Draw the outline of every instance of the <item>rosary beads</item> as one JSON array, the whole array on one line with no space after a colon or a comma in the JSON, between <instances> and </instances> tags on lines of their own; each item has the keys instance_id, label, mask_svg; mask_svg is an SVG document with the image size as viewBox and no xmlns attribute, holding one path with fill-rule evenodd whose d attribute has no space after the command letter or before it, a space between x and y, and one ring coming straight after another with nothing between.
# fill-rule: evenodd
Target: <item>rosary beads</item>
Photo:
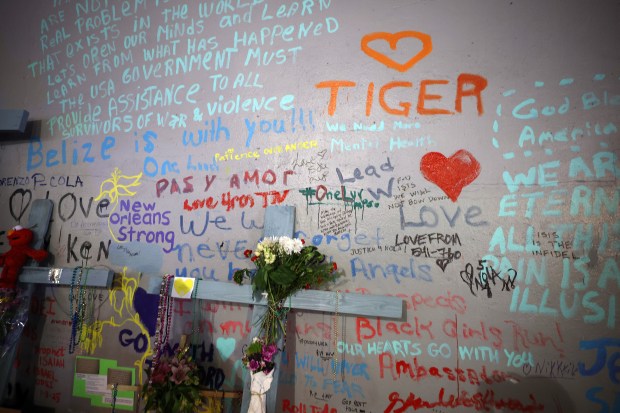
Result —
<instances>
[{"instance_id":1,"label":"rosary beads","mask_svg":"<svg viewBox=\"0 0 620 413\"><path fill-rule=\"evenodd\" d=\"M190 342L192 350L192 357L196 360L196 351L198 344L196 339L198 335L196 334L197 330L196 325L197 317L199 314L199 307L197 298L198 286L201 278L196 278L194 288L192 292L193 308L192 330L191 334L191 338Z\"/></svg>"},{"instance_id":2,"label":"rosary beads","mask_svg":"<svg viewBox=\"0 0 620 413\"><path fill-rule=\"evenodd\" d=\"M167 274L162 277L162 282L160 286L159 300L156 333L154 343L152 364L151 365L151 374L159 364L159 360L164 346L168 341L170 331L173 302L173 299L170 294L170 286L174 276L169 274Z\"/></svg>"},{"instance_id":3,"label":"rosary beads","mask_svg":"<svg viewBox=\"0 0 620 413\"><path fill-rule=\"evenodd\" d=\"M69 303L70 307L69 312L71 319L71 334L68 349L69 354L73 354L77 345L79 344L78 331L78 321L80 310L79 300L75 300L76 302L76 307L74 311L74 299L77 298L74 293L76 281L77 279L78 289L81 284L81 282L83 271L83 267L76 267L73 269L72 276L69 294ZM79 270L79 277L77 274Z\"/></svg>"},{"instance_id":4,"label":"rosary beads","mask_svg":"<svg viewBox=\"0 0 620 413\"><path fill-rule=\"evenodd\" d=\"M332 327L334 337L333 342L334 347L333 351L332 370L334 381L336 381L336 377L338 368L338 325L339 307L339 303L340 291L336 291L335 302L335 312L333 318L333 329Z\"/></svg>"}]
</instances>

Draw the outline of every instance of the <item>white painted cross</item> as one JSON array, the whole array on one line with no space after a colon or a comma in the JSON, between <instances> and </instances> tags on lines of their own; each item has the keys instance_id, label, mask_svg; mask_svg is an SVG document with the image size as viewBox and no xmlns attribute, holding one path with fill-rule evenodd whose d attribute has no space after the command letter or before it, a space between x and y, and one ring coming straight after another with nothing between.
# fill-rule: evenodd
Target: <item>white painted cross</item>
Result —
<instances>
[{"instance_id":1,"label":"white painted cross","mask_svg":"<svg viewBox=\"0 0 620 413\"><path fill-rule=\"evenodd\" d=\"M396 297L380 296L352 293L343 293L335 294L329 291L311 290L302 290L287 300L287 304L292 309L319 312L333 313L337 306L339 314L346 315L392 318L400 319L403 315L403 300ZM253 297L252 285L242 285L213 281L201 281L195 294L196 299L200 299L241 304L253 305L251 339L260 335L260 321L267 309L267 300L263 297ZM294 232L295 209L291 206L271 206L266 209L263 236L293 236ZM267 413L276 413L278 379L280 368L275 368L274 373L274 378L270 389L267 394ZM250 396L250 383L249 370L245 370L243 396L241 411L246 412L249 404ZM151 294L159 294L161 281L152 277L146 291ZM275 361L277 366L281 366L281 352L277 352ZM282 349L282 337L277 346Z\"/></svg>"},{"instance_id":2,"label":"white painted cross","mask_svg":"<svg viewBox=\"0 0 620 413\"><path fill-rule=\"evenodd\" d=\"M19 281L23 290L21 294L30 302L36 284L59 285L67 286L74 282L72 274L74 268L56 268L29 266L23 267L19 276ZM42 249L52 214L53 204L50 199L38 199L33 201L29 214L27 227L32 230L34 235L31 247L35 249ZM6 388L16 352L18 341L6 353L0 364L0 406L2 403L4 395L2 394ZM112 284L113 272L106 269L89 269L89 277L81 286L109 288ZM17 335L14 339L18 340L22 330L12 332Z\"/></svg>"}]
</instances>

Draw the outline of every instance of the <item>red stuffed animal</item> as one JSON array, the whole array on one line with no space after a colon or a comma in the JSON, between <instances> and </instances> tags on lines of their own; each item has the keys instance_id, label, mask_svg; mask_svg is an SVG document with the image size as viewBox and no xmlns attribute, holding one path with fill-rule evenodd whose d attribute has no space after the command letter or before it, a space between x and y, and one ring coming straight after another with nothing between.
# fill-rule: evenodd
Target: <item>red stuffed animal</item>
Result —
<instances>
[{"instance_id":1,"label":"red stuffed animal","mask_svg":"<svg viewBox=\"0 0 620 413\"><path fill-rule=\"evenodd\" d=\"M48 252L44 250L36 250L30 247L33 240L34 234L30 229L19 226L17 226L8 231L7 236L9 242L10 250L0 255L0 266L4 266L0 275L0 288L15 288L17 282L17 278L22 268L30 258L40 262L47 258Z\"/></svg>"}]
</instances>

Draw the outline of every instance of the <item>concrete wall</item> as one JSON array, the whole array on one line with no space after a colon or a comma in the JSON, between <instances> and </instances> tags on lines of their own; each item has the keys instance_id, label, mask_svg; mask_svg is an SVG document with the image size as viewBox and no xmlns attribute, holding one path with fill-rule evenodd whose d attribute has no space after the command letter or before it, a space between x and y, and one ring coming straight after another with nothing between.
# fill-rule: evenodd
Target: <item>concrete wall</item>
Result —
<instances>
[{"instance_id":1,"label":"concrete wall","mask_svg":"<svg viewBox=\"0 0 620 413\"><path fill-rule=\"evenodd\" d=\"M108 267L132 280L115 292L94 289L88 302L102 328L77 354L69 355L68 288L49 287L34 301L32 321L19 348L18 395L60 411L91 411L91 400L72 396L76 355L116 361L120 367L135 367L138 379L153 339L153 297L144 295L145 278L170 273L230 283L233 269L251 266L242 253L259 241L266 205L295 205L297 234L327 253L347 275L335 290L402 297L407 309L401 321L339 316L335 328L331 314L293 313L281 379L279 412L537 411L554 412L619 412L618 257L620 58L617 2L547 1L272 1L56 0L2 3L0 101L1 109L26 109L42 126L35 140L0 142L0 227L5 231L26 218L32 199L49 198L55 203L49 247L57 266ZM240 352L248 337L251 308L221 302L176 302L174 340L200 326L201 364L210 385L224 389L241 388ZM332 372L335 357L344 371Z\"/></svg>"}]
</instances>

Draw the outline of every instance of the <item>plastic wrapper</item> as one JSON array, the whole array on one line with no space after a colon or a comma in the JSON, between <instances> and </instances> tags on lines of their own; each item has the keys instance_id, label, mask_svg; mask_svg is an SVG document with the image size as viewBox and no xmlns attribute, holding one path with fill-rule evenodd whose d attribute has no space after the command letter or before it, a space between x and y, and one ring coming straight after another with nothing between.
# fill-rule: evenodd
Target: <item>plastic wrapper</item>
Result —
<instances>
[{"instance_id":1,"label":"plastic wrapper","mask_svg":"<svg viewBox=\"0 0 620 413\"><path fill-rule=\"evenodd\" d=\"M262 372L251 373L251 397L248 409L248 413L266 413L266 392L270 389L273 378L273 370L266 374Z\"/></svg>"},{"instance_id":2,"label":"plastic wrapper","mask_svg":"<svg viewBox=\"0 0 620 413\"><path fill-rule=\"evenodd\" d=\"M15 289L0 289L0 365L5 362L4 358L9 352L18 342L28 319L30 300L30 292L26 289L17 288Z\"/></svg>"}]
</instances>

